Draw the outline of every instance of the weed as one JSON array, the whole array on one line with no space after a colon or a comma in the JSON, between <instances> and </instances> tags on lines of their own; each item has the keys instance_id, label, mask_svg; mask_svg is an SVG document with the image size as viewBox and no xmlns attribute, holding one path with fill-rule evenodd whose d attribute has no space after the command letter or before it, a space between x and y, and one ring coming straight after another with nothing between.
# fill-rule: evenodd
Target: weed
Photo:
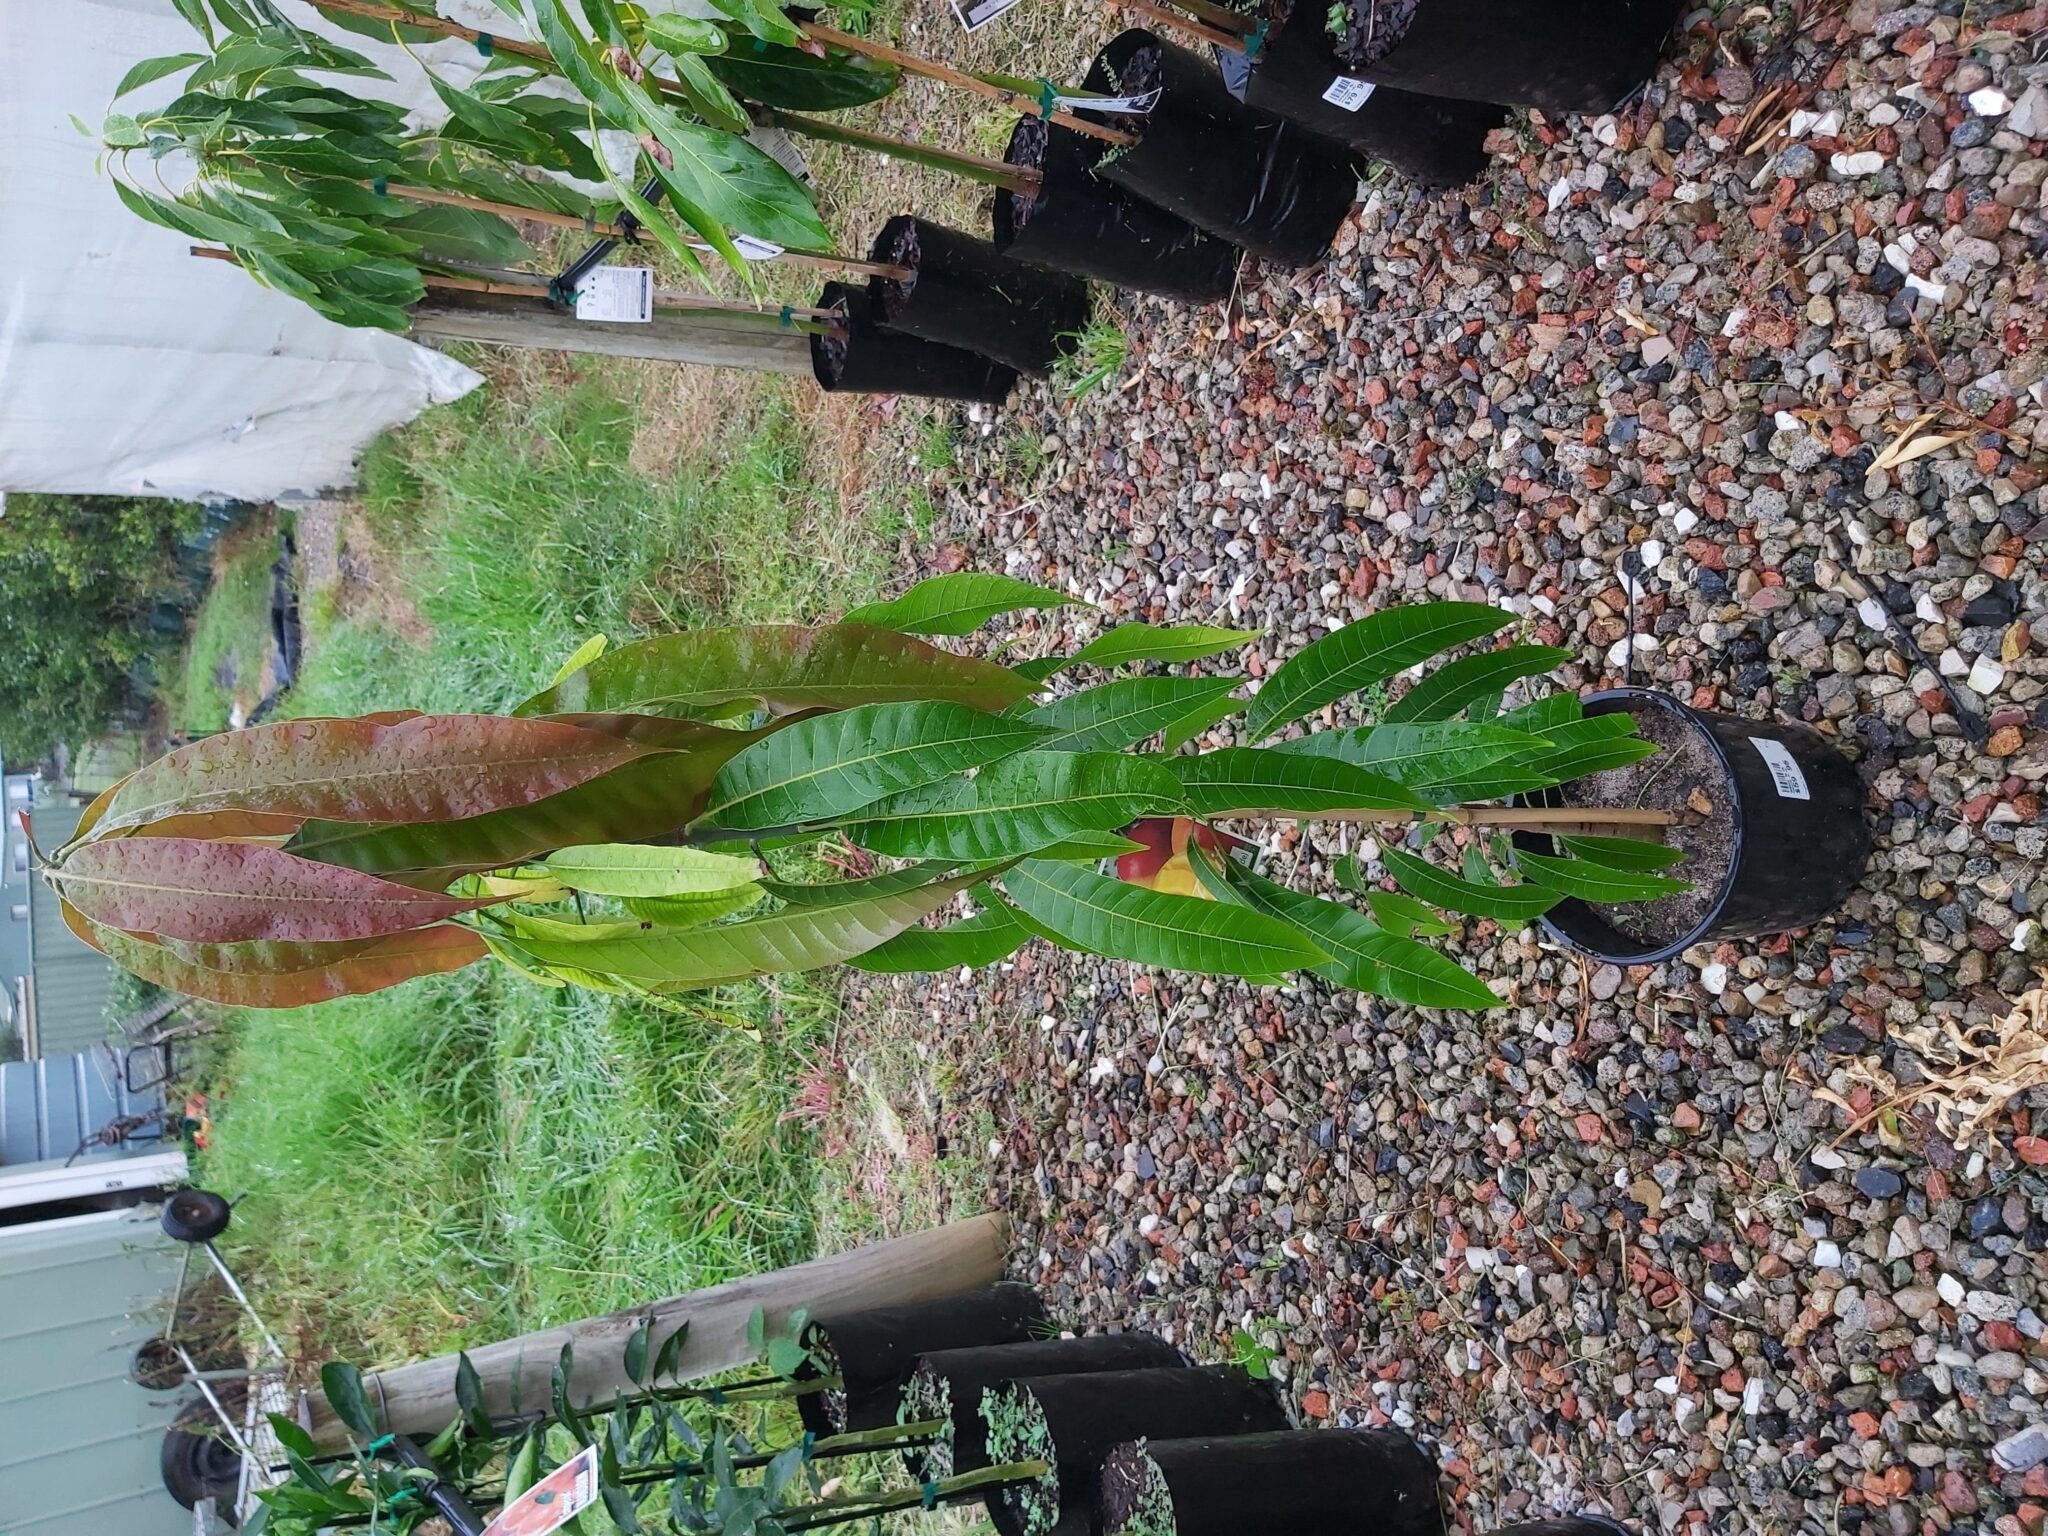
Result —
<instances>
[{"instance_id":1,"label":"weed","mask_svg":"<svg viewBox=\"0 0 2048 1536\"><path fill-rule=\"evenodd\" d=\"M1060 360L1055 372L1056 383L1069 398L1081 398L1120 375L1127 363L1129 342L1124 330L1111 317L1096 318L1075 335L1075 348Z\"/></svg>"}]
</instances>

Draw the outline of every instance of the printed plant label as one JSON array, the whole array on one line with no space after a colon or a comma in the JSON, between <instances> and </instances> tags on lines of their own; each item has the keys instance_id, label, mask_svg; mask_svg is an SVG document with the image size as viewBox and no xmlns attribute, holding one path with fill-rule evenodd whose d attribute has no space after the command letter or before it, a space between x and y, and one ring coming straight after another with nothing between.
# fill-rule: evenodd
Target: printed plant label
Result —
<instances>
[{"instance_id":1,"label":"printed plant label","mask_svg":"<svg viewBox=\"0 0 2048 1536\"><path fill-rule=\"evenodd\" d=\"M1770 770L1779 797L1800 800L1811 800L1809 788L1800 767L1788 749L1781 743L1774 740L1751 737L1752 742Z\"/></svg>"},{"instance_id":2,"label":"printed plant label","mask_svg":"<svg viewBox=\"0 0 2048 1536\"><path fill-rule=\"evenodd\" d=\"M1357 112L1375 92L1375 83L1344 77L1337 77L1323 94L1323 99L1348 112Z\"/></svg>"},{"instance_id":3,"label":"printed plant label","mask_svg":"<svg viewBox=\"0 0 2048 1536\"><path fill-rule=\"evenodd\" d=\"M653 319L653 270L646 267L598 267L577 286L575 315L581 320L618 323L648 323Z\"/></svg>"}]
</instances>

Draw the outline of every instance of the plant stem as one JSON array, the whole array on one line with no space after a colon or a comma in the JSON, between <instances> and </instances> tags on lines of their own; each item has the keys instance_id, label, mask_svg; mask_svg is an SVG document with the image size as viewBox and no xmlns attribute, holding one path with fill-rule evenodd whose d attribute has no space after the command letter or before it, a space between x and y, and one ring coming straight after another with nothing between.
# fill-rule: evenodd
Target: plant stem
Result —
<instances>
[{"instance_id":1,"label":"plant stem","mask_svg":"<svg viewBox=\"0 0 2048 1536\"><path fill-rule=\"evenodd\" d=\"M1243 54L1247 49L1243 37L1234 31L1224 31L1207 25L1165 5L1152 3L1152 0L1104 0L1108 10L1128 9L1170 28L1184 33L1198 41L1231 53Z\"/></svg>"},{"instance_id":2,"label":"plant stem","mask_svg":"<svg viewBox=\"0 0 2048 1536\"><path fill-rule=\"evenodd\" d=\"M811 39L896 65L904 71L979 94L1026 115L1045 117L1076 132L1117 146L1137 143L1136 137L1118 130L1102 127L1063 110L1045 113L1038 101L1027 95L992 85L964 72L832 28L798 22L798 29Z\"/></svg>"},{"instance_id":3,"label":"plant stem","mask_svg":"<svg viewBox=\"0 0 2048 1536\"><path fill-rule=\"evenodd\" d=\"M871 1518L897 1511L924 1508L928 1497L923 1489L907 1489L825 1501L785 1511L780 1523L785 1531L795 1532ZM1051 1464L1042 1460L1029 1460L984 1468L937 1481L930 1491L935 1501L950 1500L964 1494L978 1493L1032 1482L1052 1471Z\"/></svg>"},{"instance_id":4,"label":"plant stem","mask_svg":"<svg viewBox=\"0 0 2048 1536\"><path fill-rule=\"evenodd\" d=\"M1037 171L1000 161L932 147L807 116L770 109L770 121L797 136L872 150L931 168L946 170L965 179L1000 187L1022 194L1034 193L1041 179Z\"/></svg>"},{"instance_id":5,"label":"plant stem","mask_svg":"<svg viewBox=\"0 0 2048 1536\"><path fill-rule=\"evenodd\" d=\"M929 1443L931 1437L943 1431L950 1421L941 1419L856 1432L819 1439L812 1444L808 1459L819 1460L916 1448ZM708 1462L677 1461L673 1463L623 1470L619 1480L630 1485L655 1483L686 1476L703 1476L711 1470ZM734 1457L731 1464L737 1469L750 1470L766 1467L781 1454L781 1450Z\"/></svg>"},{"instance_id":6,"label":"plant stem","mask_svg":"<svg viewBox=\"0 0 2048 1536\"><path fill-rule=\"evenodd\" d=\"M1398 808L1300 812L1266 809L1235 809L1216 813L1204 819L1227 819L1342 822L1347 824L1400 826L1433 823L1474 827L1502 827L1575 834L1591 826L1662 828L1676 820L1669 812L1628 808L1597 808L1576 809L1475 805L1416 811Z\"/></svg>"}]
</instances>

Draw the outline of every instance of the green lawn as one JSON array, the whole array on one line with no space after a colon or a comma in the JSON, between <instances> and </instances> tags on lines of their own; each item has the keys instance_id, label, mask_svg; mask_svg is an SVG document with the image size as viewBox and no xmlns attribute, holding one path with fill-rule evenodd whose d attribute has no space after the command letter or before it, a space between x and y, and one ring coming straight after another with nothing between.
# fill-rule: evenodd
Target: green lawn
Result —
<instances>
[{"instance_id":1,"label":"green lawn","mask_svg":"<svg viewBox=\"0 0 2048 1536\"><path fill-rule=\"evenodd\" d=\"M273 589L272 572L279 546L275 528L267 521L227 534L216 553L212 583L197 612L168 711L173 730L192 738L229 728L237 704L245 717L261 700L266 685L265 668L275 646L270 619Z\"/></svg>"},{"instance_id":2,"label":"green lawn","mask_svg":"<svg viewBox=\"0 0 2048 1536\"><path fill-rule=\"evenodd\" d=\"M247 1195L232 1234L268 1305L296 1323L304 1352L383 1361L522 1331L806 1257L815 1239L816 1148L809 1130L781 1119L809 1053L823 1053L835 1015L829 978L727 988L684 999L674 1012L574 991L544 991L494 966L315 1009L234 1015L217 1073L217 1125L202 1177L231 1196ZM885 564L879 541L841 517L833 496L805 480L802 429L779 385L748 391L730 405L715 444L697 441L677 461L643 474L645 420L630 372L596 370L481 392L378 444L365 466L365 515L378 549L369 600L323 591L306 596L306 658L288 711L302 716L404 706L444 710L506 707L544 683L582 639L726 619L808 618L873 595Z\"/></svg>"}]
</instances>

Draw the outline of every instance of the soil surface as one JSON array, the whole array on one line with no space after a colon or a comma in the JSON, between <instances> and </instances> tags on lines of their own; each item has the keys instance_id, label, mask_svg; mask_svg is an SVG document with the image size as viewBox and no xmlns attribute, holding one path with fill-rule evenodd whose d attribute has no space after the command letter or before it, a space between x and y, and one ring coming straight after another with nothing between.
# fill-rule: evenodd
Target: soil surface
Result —
<instances>
[{"instance_id":1,"label":"soil surface","mask_svg":"<svg viewBox=\"0 0 2048 1536\"><path fill-rule=\"evenodd\" d=\"M1510 120L1480 186L1438 196L1375 180L1324 264L1292 275L1251 268L1228 309L1119 300L1132 345L1124 374L1079 399L1029 385L1002 411L955 414L972 447L928 481L937 516L904 580L946 569L1009 571L1099 605L996 623L976 644L1024 661L1131 619L1260 628L1242 667L1255 680L1339 623L1422 596L1469 597L1510 608L1525 639L1574 648L1566 687L1615 686L1630 646L1621 556L1642 560L1635 652L1645 679L1704 709L1812 721L1858 760L1879 832L1868 877L1839 913L1801 934L1703 947L1653 967L1595 967L1520 930L1472 921L1445 948L1508 999L1489 1015L1420 1013L1324 986L1255 990L1028 948L1004 968L856 983L849 1039L910 1040L941 1091L893 1101L909 1135L948 1148L948 1183L1005 1205L1018 1222L1017 1275L1044 1284L1070 1323L1146 1325L1212 1361L1258 1343L1308 1423L1410 1425L1443 1453L1458 1530L1592 1508L1660 1533L2022 1533L2048 1503L2048 1090L2026 1090L1960 1148L1934 1118L1947 1033L1993 1027L2048 961L2038 915L2048 903L2048 581L2047 6L1818 2L1691 12L1678 56L1624 116ZM1340 831L1268 829L1302 888L1329 891ZM1880 580L1934 667L1901 659L1842 576ZM1933 671L1990 727L1983 747L1966 736ZM1945 441L1898 463L1927 411Z\"/></svg>"},{"instance_id":2,"label":"soil surface","mask_svg":"<svg viewBox=\"0 0 2048 1536\"><path fill-rule=\"evenodd\" d=\"M1330 29L1333 46L1340 63L1350 68L1365 68L1385 58L1404 38L1424 0L1348 0L1344 5L1344 26Z\"/></svg>"}]
</instances>

